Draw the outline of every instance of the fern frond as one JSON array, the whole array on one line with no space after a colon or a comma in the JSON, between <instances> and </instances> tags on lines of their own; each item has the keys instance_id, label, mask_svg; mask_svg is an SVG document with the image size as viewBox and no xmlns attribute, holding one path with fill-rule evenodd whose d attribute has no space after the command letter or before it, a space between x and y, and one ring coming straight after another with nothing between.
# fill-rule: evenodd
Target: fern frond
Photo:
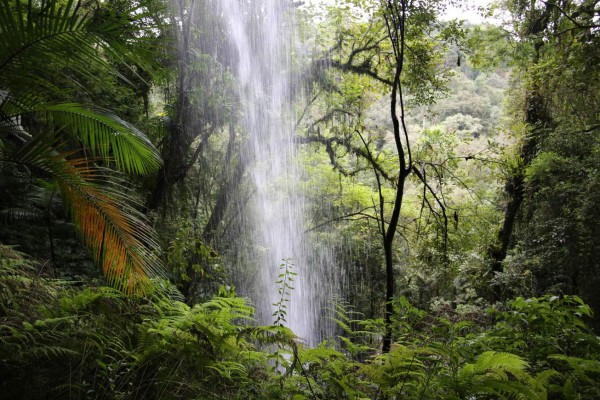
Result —
<instances>
[{"instance_id":1,"label":"fern frond","mask_svg":"<svg viewBox=\"0 0 600 400\"><path fill-rule=\"evenodd\" d=\"M246 367L242 364L238 362L234 361L222 360L224 361L219 361L208 366L208 369L215 371L222 378L234 381L238 384L243 380L247 379L247 371Z\"/></svg>"},{"instance_id":2,"label":"fern frond","mask_svg":"<svg viewBox=\"0 0 600 400\"><path fill-rule=\"evenodd\" d=\"M509 353L488 351L481 354L474 363L464 365L458 373L457 380L459 387L459 392L475 394L494 394L507 398L514 397L522 399L546 399L546 391L541 383L528 373L529 364L519 356Z\"/></svg>"},{"instance_id":3,"label":"fern frond","mask_svg":"<svg viewBox=\"0 0 600 400\"><path fill-rule=\"evenodd\" d=\"M257 342L261 345L274 345L293 346L297 337L290 329L284 326L276 325L271 326L248 326L242 327L237 335L238 339L245 338L248 340Z\"/></svg>"},{"instance_id":4,"label":"fern frond","mask_svg":"<svg viewBox=\"0 0 600 400\"><path fill-rule=\"evenodd\" d=\"M587 359L556 354L548 357L549 360L562 363L560 370L564 370L564 366L566 365L577 380L588 383L597 383L600 378L600 361L591 359Z\"/></svg>"},{"instance_id":5,"label":"fern frond","mask_svg":"<svg viewBox=\"0 0 600 400\"><path fill-rule=\"evenodd\" d=\"M23 351L21 352L21 356L26 358L30 358L38 360L66 357L78 357L80 354L76 351L65 347L48 345L43 345L41 346L32 346L28 347Z\"/></svg>"},{"instance_id":6,"label":"fern frond","mask_svg":"<svg viewBox=\"0 0 600 400\"><path fill-rule=\"evenodd\" d=\"M520 371L526 371L529 367L529 363L523 359L516 355L509 353L488 351L481 354L477 359L476 363L473 365L475 373L484 373L492 371L507 371L511 372Z\"/></svg>"},{"instance_id":7,"label":"fern frond","mask_svg":"<svg viewBox=\"0 0 600 400\"><path fill-rule=\"evenodd\" d=\"M313 363L318 364L324 364L330 362L334 360L341 360L345 361L346 357L341 353L334 349L322 346L320 346L313 348L309 348L302 351L302 362L309 364Z\"/></svg>"},{"instance_id":8,"label":"fern frond","mask_svg":"<svg viewBox=\"0 0 600 400\"><path fill-rule=\"evenodd\" d=\"M25 262L25 254L15 249L14 246L10 246L0 243L0 261L9 260L15 260ZM2 262L0 262L0 267L5 268L5 264ZM2 270L2 274L0 276L4 276L4 270ZM13 272L15 271L10 271Z\"/></svg>"}]
</instances>

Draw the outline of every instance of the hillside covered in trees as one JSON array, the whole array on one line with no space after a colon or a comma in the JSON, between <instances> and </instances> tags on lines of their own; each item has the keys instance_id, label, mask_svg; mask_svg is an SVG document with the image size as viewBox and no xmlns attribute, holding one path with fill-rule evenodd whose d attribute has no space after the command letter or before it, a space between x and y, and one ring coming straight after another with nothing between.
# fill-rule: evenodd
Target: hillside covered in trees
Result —
<instances>
[{"instance_id":1,"label":"hillside covered in trees","mask_svg":"<svg viewBox=\"0 0 600 400\"><path fill-rule=\"evenodd\" d=\"M482 25L446 18L448 6L473 7L458 0L351 0L295 2L291 0L0 0L0 399L600 399L600 188L600 3L596 0L502 0L478 11L491 18Z\"/></svg>"}]
</instances>

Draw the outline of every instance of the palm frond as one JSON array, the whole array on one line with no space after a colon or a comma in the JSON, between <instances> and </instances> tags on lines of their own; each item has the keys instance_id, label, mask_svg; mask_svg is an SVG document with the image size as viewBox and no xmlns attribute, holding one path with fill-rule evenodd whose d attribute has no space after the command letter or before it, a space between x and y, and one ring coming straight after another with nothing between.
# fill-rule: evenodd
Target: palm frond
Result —
<instances>
[{"instance_id":1,"label":"palm frond","mask_svg":"<svg viewBox=\"0 0 600 400\"><path fill-rule=\"evenodd\" d=\"M154 231L148 223L144 215L134 207L135 201L125 194L122 187L101 169L91 165L87 159L67 160L65 155L54 152L54 143L50 143L42 137L36 137L14 154L12 161L35 167L50 174L58 184L66 207L85 245L90 248L95 261L100 264L109 283L127 293L138 293L146 291L150 282L149 277L161 276L161 263L155 253L160 248Z\"/></svg>"},{"instance_id":2,"label":"palm frond","mask_svg":"<svg viewBox=\"0 0 600 400\"><path fill-rule=\"evenodd\" d=\"M129 173L144 174L157 171L161 164L160 156L158 151L144 134L136 128L108 111L98 108L93 109L74 103L64 103L45 106L45 111L57 123L66 127L71 134L80 139L91 150L93 155L108 160L113 160L118 170Z\"/></svg>"},{"instance_id":3,"label":"palm frond","mask_svg":"<svg viewBox=\"0 0 600 400\"><path fill-rule=\"evenodd\" d=\"M138 65L153 76L159 76L154 62L143 49L146 47L143 29L152 30L138 23L148 17L144 10L144 4L138 4L118 15L104 14L99 17L91 13L83 13L79 7L79 3L72 0L61 2L56 0L28 1L25 5L20 1L0 0L0 81L0 87L8 88L12 93L19 93L39 90L40 84L50 89L53 81L46 79L47 65L61 65L86 75L92 79L97 78L90 66L108 71L127 81L125 77L99 54L106 55L119 63Z\"/></svg>"},{"instance_id":4,"label":"palm frond","mask_svg":"<svg viewBox=\"0 0 600 400\"><path fill-rule=\"evenodd\" d=\"M153 251L160 247L153 231L141 213L131 206L132 201L120 201L126 196L110 186L110 183L102 186L91 182L103 179L96 171L87 169L86 164L78 165L76 161L60 162L56 163L62 170L55 175L66 203L70 205L71 217L78 228L84 242L92 251L95 260L101 264L105 275L110 283L128 293L144 291L149 283L148 277L160 275L160 262Z\"/></svg>"},{"instance_id":5,"label":"palm frond","mask_svg":"<svg viewBox=\"0 0 600 400\"><path fill-rule=\"evenodd\" d=\"M19 131L23 136L23 129L18 123L25 115L42 116L42 120L52 123L57 127L53 131L67 133L76 140L80 140L85 147L90 150L93 156L108 162L112 161L120 171L142 175L157 171L161 164L161 160L159 152L143 132L107 110L97 107L86 106L75 103L62 103L46 104L35 96L17 99L7 94L0 102L0 131L6 134Z\"/></svg>"},{"instance_id":6,"label":"palm frond","mask_svg":"<svg viewBox=\"0 0 600 400\"><path fill-rule=\"evenodd\" d=\"M82 64L91 57L96 58L93 42L88 34L87 24L90 17L78 14L72 0L67 1L63 6L58 6L58 2L44 0L38 8L33 1L29 1L26 6L19 1L0 0L0 29L3 39L0 43L0 76L3 84L13 92L19 92L29 83L44 81L36 77L41 72L43 77L45 65L40 60L59 62L63 63L67 59L74 64L78 63Z\"/></svg>"},{"instance_id":7,"label":"palm frond","mask_svg":"<svg viewBox=\"0 0 600 400\"><path fill-rule=\"evenodd\" d=\"M0 0L0 132L2 159L31 169L34 175L54 179L63 197L64 204L81 236L110 283L128 293L144 291L153 276L160 275L160 263L155 254L159 246L154 233L114 173L96 166L101 162L125 173L144 174L157 170L160 165L159 153L144 134L109 111L96 107L67 102L56 102L56 98L65 98L65 91L60 88L64 81L55 77L59 74L72 75L77 79L84 77L91 82L99 81L107 72L126 80L116 66L132 64L133 71L140 67L151 74L154 61L145 57L147 17L143 3L138 2L130 9L112 13L109 7L100 7L91 12L84 12L76 0Z\"/></svg>"},{"instance_id":8,"label":"palm frond","mask_svg":"<svg viewBox=\"0 0 600 400\"><path fill-rule=\"evenodd\" d=\"M44 214L40 210L31 208L20 208L14 207L12 208L6 208L0 210L0 220L7 221L38 221L44 219Z\"/></svg>"}]
</instances>

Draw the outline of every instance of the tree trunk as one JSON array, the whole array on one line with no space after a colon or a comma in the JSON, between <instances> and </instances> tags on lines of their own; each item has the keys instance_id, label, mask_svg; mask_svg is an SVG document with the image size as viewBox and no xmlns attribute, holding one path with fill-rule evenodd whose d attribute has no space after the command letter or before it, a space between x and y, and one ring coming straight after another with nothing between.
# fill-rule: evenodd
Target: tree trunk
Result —
<instances>
[{"instance_id":1,"label":"tree trunk","mask_svg":"<svg viewBox=\"0 0 600 400\"><path fill-rule=\"evenodd\" d=\"M525 138L519 154L521 163L515 171L509 176L505 185L505 193L507 197L507 201L503 223L498 235L498 242L488 249L488 256L491 266L491 271L494 275L503 271L503 263L512 244L512 238L520 208L524 198L525 190L525 171L536 156L541 138L546 130L551 124L551 119L547 111L544 99L539 88L535 88L527 97L526 102L527 111L525 121L530 128L530 132ZM496 291L492 293L493 300L502 300L501 294Z\"/></svg>"}]
</instances>

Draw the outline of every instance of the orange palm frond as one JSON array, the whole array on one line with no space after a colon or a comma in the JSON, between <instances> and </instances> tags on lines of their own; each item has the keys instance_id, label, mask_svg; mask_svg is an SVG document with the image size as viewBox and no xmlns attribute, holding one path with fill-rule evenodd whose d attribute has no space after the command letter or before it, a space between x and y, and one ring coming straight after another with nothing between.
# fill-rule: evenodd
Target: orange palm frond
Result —
<instances>
[{"instance_id":1,"label":"orange palm frond","mask_svg":"<svg viewBox=\"0 0 600 400\"><path fill-rule=\"evenodd\" d=\"M160 248L154 231L150 226L144 215L134 207L135 203L125 192L115 179L104 170L90 164L89 159L67 159L64 154L58 154L52 151L53 144L34 139L13 157L14 161L32 166L51 174L61 191L66 209L69 213L85 245L90 249L95 260L101 267L106 278L110 284L129 294L146 292L150 283L149 278L161 275L161 263L156 253Z\"/></svg>"},{"instance_id":2,"label":"orange palm frond","mask_svg":"<svg viewBox=\"0 0 600 400\"><path fill-rule=\"evenodd\" d=\"M72 219L81 234L84 244L90 248L96 262L100 264L106 277L110 284L128 293L144 292L150 276L159 275L160 263L154 252L159 246L154 234L143 215L131 206L131 202L120 201L125 195L119 192L114 184L103 179L97 171L78 161L63 160L56 163L62 169L55 176ZM95 180L104 180L104 185L96 184Z\"/></svg>"}]
</instances>

